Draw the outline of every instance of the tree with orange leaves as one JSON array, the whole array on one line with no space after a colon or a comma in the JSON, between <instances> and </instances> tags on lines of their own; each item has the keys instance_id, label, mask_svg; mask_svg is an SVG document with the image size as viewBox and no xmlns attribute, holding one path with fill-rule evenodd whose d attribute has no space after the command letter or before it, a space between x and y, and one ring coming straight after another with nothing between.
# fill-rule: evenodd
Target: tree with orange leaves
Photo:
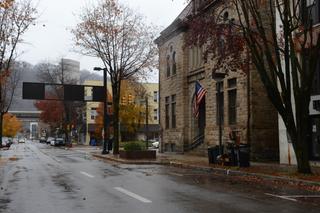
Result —
<instances>
[{"instance_id":1,"label":"tree with orange leaves","mask_svg":"<svg viewBox=\"0 0 320 213\"><path fill-rule=\"evenodd\" d=\"M9 113L5 113L3 117L3 135L7 137L12 137L16 136L16 135L21 129L22 125L18 118Z\"/></svg>"},{"instance_id":2,"label":"tree with orange leaves","mask_svg":"<svg viewBox=\"0 0 320 213\"><path fill-rule=\"evenodd\" d=\"M35 104L36 108L41 111L40 118L40 120L49 125L52 129L59 127L63 121L64 115L63 117L64 111L64 109L62 101L50 100L51 101L41 100L40 101L36 101ZM47 95L52 98L55 96L51 95Z\"/></svg>"}]
</instances>

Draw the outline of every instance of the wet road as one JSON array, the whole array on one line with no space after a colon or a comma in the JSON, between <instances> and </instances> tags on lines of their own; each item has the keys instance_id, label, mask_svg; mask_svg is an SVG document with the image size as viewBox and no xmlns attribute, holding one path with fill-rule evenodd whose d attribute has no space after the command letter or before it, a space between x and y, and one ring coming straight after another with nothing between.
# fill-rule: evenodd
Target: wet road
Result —
<instances>
[{"instance_id":1,"label":"wet road","mask_svg":"<svg viewBox=\"0 0 320 213\"><path fill-rule=\"evenodd\" d=\"M17 213L98 213L127 213L142 213L146 212L155 213L213 212L217 213L240 212L320 212L320 207L318 206L267 195L268 191L254 186L238 184L234 182L225 181L220 177L200 171L193 171L171 167L150 165L137 166L131 165L122 165L100 161L92 158L86 153L79 150L67 150L33 142L28 142L24 144L16 144L8 151L0 151L0 212Z\"/></svg>"}]
</instances>

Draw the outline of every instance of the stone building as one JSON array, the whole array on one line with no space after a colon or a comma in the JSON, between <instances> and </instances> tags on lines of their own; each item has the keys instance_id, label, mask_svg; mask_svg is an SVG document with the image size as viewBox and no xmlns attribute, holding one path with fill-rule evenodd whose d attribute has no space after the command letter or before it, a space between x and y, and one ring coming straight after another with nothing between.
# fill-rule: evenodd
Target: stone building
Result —
<instances>
[{"instance_id":1,"label":"stone building","mask_svg":"<svg viewBox=\"0 0 320 213\"><path fill-rule=\"evenodd\" d=\"M208 147L219 144L218 106L222 107L222 145L232 141L230 135L234 135L240 143L251 144L251 157L255 159L278 159L278 143L277 114L268 99L257 72L251 68L247 74L241 71L231 73L225 77L221 83L214 81L212 74L216 61L212 60L203 61L202 48L196 47L190 48L185 46L185 37L189 27L185 23L194 13L198 13L200 7L206 6L205 12L220 12L226 9L223 1L208 1L192 0L180 14L160 35L155 41L159 49L159 74L160 114L160 123L162 131L160 149L164 152L188 153L206 156ZM194 118L192 109L194 104L195 83L197 80L207 91L204 101L200 105L198 118ZM222 95L218 98L217 89L219 83L222 88ZM232 16L231 10L228 15Z\"/></svg>"}]
</instances>

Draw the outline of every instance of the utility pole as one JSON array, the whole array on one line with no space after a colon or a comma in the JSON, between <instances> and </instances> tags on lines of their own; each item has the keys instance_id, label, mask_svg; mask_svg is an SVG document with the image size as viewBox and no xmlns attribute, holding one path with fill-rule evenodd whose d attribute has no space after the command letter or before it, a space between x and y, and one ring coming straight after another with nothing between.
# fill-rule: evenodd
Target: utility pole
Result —
<instances>
[{"instance_id":1,"label":"utility pole","mask_svg":"<svg viewBox=\"0 0 320 213\"><path fill-rule=\"evenodd\" d=\"M108 143L108 135L109 137L108 128L107 120L108 118L108 114L107 116L108 109L107 104L108 106L108 100L107 83L107 70L106 68L94 67L94 71L99 71L103 70L103 76L104 82L103 84L105 96L104 94L104 111L103 115L104 119L103 122L104 136L103 149L102 154L109 154Z\"/></svg>"}]
</instances>

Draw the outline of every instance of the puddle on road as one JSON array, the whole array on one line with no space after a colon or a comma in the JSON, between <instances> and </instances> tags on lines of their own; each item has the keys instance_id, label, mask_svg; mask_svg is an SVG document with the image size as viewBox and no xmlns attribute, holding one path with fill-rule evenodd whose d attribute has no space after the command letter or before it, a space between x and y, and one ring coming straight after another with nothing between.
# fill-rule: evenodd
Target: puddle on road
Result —
<instances>
[{"instance_id":1,"label":"puddle on road","mask_svg":"<svg viewBox=\"0 0 320 213\"><path fill-rule=\"evenodd\" d=\"M11 201L10 199L6 198L1 198L0 196L0 210L2 213L2 210L6 210L8 206Z\"/></svg>"},{"instance_id":2,"label":"puddle on road","mask_svg":"<svg viewBox=\"0 0 320 213\"><path fill-rule=\"evenodd\" d=\"M21 159L15 156L12 157L10 157L9 160L12 161L17 161Z\"/></svg>"}]
</instances>

